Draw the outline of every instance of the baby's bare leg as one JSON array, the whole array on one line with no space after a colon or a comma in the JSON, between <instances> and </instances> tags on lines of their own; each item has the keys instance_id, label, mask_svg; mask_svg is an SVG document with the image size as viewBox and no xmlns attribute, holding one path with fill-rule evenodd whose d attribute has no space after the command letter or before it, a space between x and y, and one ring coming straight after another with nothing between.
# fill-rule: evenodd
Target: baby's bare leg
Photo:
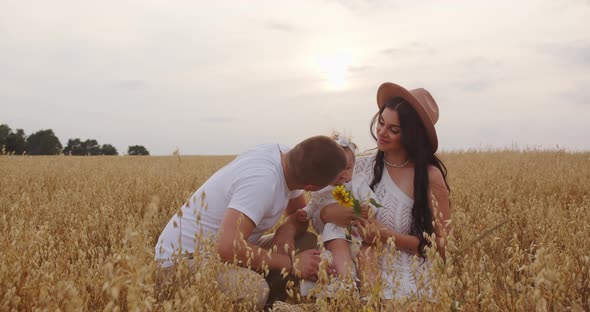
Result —
<instances>
[{"instance_id":1,"label":"baby's bare leg","mask_svg":"<svg viewBox=\"0 0 590 312\"><path fill-rule=\"evenodd\" d=\"M332 253L333 263L335 269L338 276L342 278L350 277L354 269L353 261L350 247L350 243L344 239L334 239L325 243L325 248Z\"/></svg>"},{"instance_id":2,"label":"baby's bare leg","mask_svg":"<svg viewBox=\"0 0 590 312\"><path fill-rule=\"evenodd\" d=\"M362 288L374 289L377 285L379 277L379 271L378 260L374 250L374 247L369 245L363 244L359 253L358 258L358 275L361 280Z\"/></svg>"}]
</instances>

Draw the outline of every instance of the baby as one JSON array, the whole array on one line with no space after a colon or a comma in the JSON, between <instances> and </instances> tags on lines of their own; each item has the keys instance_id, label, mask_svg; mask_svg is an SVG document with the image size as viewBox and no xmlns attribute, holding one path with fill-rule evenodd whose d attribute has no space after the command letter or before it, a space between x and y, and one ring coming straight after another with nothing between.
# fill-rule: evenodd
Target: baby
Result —
<instances>
[{"instance_id":1,"label":"baby","mask_svg":"<svg viewBox=\"0 0 590 312\"><path fill-rule=\"evenodd\" d=\"M358 251L361 240L355 233L348 233L346 228L337 225L333 223L326 223L321 230L320 222L316 222L316 231L321 232L319 243L324 246L327 251L327 255L328 261L331 255L331 261L336 271L337 279L342 282L346 277L351 277L356 280L357 273L354 267L353 259ZM336 135L332 137L345 149L347 156L347 166L338 184L342 183L347 190L361 203L362 210L360 218L368 219L372 206L369 202L370 198L377 198L370 188L364 176L359 174L353 175L355 161L356 145L343 135ZM323 208L333 204L338 204L332 193L336 185L332 185L311 194L311 200L307 206L297 211L297 221L304 222L311 218ZM315 286L315 283L305 281L300 288L301 294L305 296L309 290ZM356 289L356 284L351 286ZM352 242L353 248L350 247Z\"/></svg>"}]
</instances>

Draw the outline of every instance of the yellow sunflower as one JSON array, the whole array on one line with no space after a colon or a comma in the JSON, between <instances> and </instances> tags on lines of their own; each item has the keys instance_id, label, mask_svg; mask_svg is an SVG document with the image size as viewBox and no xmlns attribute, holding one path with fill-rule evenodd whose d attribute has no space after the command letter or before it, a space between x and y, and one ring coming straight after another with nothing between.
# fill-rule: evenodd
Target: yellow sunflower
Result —
<instances>
[{"instance_id":1,"label":"yellow sunflower","mask_svg":"<svg viewBox=\"0 0 590 312\"><path fill-rule=\"evenodd\" d=\"M349 207L353 207L354 203L354 198L350 193L344 186L345 185L337 185L332 192L333 198L337 200L339 204Z\"/></svg>"}]
</instances>

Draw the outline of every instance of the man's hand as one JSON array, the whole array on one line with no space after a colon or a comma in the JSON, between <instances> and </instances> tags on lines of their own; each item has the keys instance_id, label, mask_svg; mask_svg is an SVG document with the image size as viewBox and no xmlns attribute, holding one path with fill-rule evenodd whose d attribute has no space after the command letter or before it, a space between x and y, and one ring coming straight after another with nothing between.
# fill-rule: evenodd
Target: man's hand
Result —
<instances>
[{"instance_id":1,"label":"man's hand","mask_svg":"<svg viewBox=\"0 0 590 312\"><path fill-rule=\"evenodd\" d=\"M306 211L302 209L298 209L296 212L296 218L298 222L304 222L308 221L307 211L306 213Z\"/></svg>"},{"instance_id":2,"label":"man's hand","mask_svg":"<svg viewBox=\"0 0 590 312\"><path fill-rule=\"evenodd\" d=\"M321 259L320 256L321 252L315 249L311 249L302 252L296 255L293 259L293 265L292 272L296 277L312 281L316 281L318 277L319 265Z\"/></svg>"}]
</instances>

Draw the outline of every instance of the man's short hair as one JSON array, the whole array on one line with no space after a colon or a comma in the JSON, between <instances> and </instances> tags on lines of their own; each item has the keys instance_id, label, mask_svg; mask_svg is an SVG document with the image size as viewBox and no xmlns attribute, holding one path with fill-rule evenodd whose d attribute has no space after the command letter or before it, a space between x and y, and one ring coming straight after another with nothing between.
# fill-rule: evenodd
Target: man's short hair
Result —
<instances>
[{"instance_id":1,"label":"man's short hair","mask_svg":"<svg viewBox=\"0 0 590 312\"><path fill-rule=\"evenodd\" d=\"M298 183L306 185L326 186L332 182L346 167L347 160L344 150L332 139L326 136L314 136L303 141L298 144L288 152L287 158L289 175L293 176Z\"/></svg>"}]
</instances>

